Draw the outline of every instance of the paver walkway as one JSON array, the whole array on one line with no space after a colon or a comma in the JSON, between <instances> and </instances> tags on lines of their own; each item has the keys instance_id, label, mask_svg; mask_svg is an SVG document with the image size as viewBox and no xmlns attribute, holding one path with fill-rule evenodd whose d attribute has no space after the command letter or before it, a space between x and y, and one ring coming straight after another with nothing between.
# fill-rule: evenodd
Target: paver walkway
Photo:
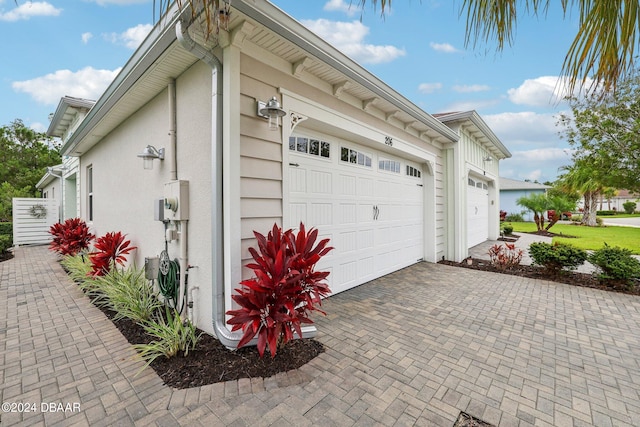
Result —
<instances>
[{"instance_id":1,"label":"paver walkway","mask_svg":"<svg viewBox=\"0 0 640 427\"><path fill-rule=\"evenodd\" d=\"M267 379L240 380L185 390L171 390L149 369L135 376L142 364L119 332L71 283L45 247L18 248L15 259L0 264L0 400L4 403L36 403L34 413L0 413L0 425L61 425L155 425L260 426L264 425L321 426L384 425L451 426L461 410L499 426L631 426L640 424L640 301L638 297L446 266L421 263L328 299L322 305L329 315L316 317L319 337L328 350L299 370Z\"/></svg>"}]
</instances>

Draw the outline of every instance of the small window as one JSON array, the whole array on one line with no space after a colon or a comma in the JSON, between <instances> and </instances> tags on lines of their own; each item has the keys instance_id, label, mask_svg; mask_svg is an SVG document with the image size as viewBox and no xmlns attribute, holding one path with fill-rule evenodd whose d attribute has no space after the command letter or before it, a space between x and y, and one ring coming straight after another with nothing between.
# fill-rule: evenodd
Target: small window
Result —
<instances>
[{"instance_id":1,"label":"small window","mask_svg":"<svg viewBox=\"0 0 640 427\"><path fill-rule=\"evenodd\" d=\"M477 182L476 184L476 188L482 188L483 184L481 182Z\"/></svg>"},{"instance_id":2,"label":"small window","mask_svg":"<svg viewBox=\"0 0 640 427\"><path fill-rule=\"evenodd\" d=\"M488 188L487 184L484 183L483 182L482 187L484 190L488 190Z\"/></svg>"},{"instance_id":3,"label":"small window","mask_svg":"<svg viewBox=\"0 0 640 427\"><path fill-rule=\"evenodd\" d=\"M400 162L391 160L384 159L380 159L379 162L379 170L383 170L396 173L400 173L400 170L401 166Z\"/></svg>"},{"instance_id":4,"label":"small window","mask_svg":"<svg viewBox=\"0 0 640 427\"><path fill-rule=\"evenodd\" d=\"M406 174L409 176L420 178L421 178L421 171L411 166L407 165L406 168Z\"/></svg>"},{"instance_id":5,"label":"small window","mask_svg":"<svg viewBox=\"0 0 640 427\"><path fill-rule=\"evenodd\" d=\"M289 150L294 151L300 153L304 153L315 156L320 157L326 158L330 158L330 143L316 139L312 139L301 137L289 137Z\"/></svg>"},{"instance_id":6,"label":"small window","mask_svg":"<svg viewBox=\"0 0 640 427\"><path fill-rule=\"evenodd\" d=\"M469 178L468 179L468 185L474 187L475 187L475 181L473 179Z\"/></svg>"},{"instance_id":7,"label":"small window","mask_svg":"<svg viewBox=\"0 0 640 427\"><path fill-rule=\"evenodd\" d=\"M372 159L370 155L356 150L347 148L345 147L341 147L341 161L349 163L367 167L371 167L372 163Z\"/></svg>"}]
</instances>

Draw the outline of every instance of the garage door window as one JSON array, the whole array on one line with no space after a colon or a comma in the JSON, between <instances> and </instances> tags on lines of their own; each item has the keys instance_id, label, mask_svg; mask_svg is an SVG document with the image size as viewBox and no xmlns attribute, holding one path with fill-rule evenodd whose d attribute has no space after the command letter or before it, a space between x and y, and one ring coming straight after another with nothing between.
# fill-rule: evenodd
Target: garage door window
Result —
<instances>
[{"instance_id":1,"label":"garage door window","mask_svg":"<svg viewBox=\"0 0 640 427\"><path fill-rule=\"evenodd\" d=\"M400 173L400 162L398 161L389 160L385 159L380 159L379 162L379 169L382 170L396 173Z\"/></svg>"},{"instance_id":2,"label":"garage door window","mask_svg":"<svg viewBox=\"0 0 640 427\"><path fill-rule=\"evenodd\" d=\"M345 147L341 147L341 161L348 163L355 164L367 167L372 167L372 157L365 153L352 149Z\"/></svg>"},{"instance_id":3,"label":"garage door window","mask_svg":"<svg viewBox=\"0 0 640 427\"><path fill-rule=\"evenodd\" d=\"M318 157L326 158L330 158L330 143L322 140L299 137L289 137L289 150L299 153L303 153Z\"/></svg>"},{"instance_id":4,"label":"garage door window","mask_svg":"<svg viewBox=\"0 0 640 427\"><path fill-rule=\"evenodd\" d=\"M406 175L419 178L421 177L421 171L411 166L407 165L406 168Z\"/></svg>"}]
</instances>

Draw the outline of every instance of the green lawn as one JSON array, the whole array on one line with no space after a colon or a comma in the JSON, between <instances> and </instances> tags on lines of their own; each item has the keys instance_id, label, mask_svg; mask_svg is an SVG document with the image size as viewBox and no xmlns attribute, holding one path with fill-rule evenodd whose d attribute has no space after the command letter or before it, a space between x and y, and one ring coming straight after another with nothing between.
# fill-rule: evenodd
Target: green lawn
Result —
<instances>
[{"instance_id":1,"label":"green lawn","mask_svg":"<svg viewBox=\"0 0 640 427\"><path fill-rule=\"evenodd\" d=\"M586 250L595 250L601 248L605 242L610 246L616 246L629 249L635 254L640 254L640 228L608 226L606 227L591 227L569 224L555 224L549 231L556 234L568 237L557 236L553 238L553 242L558 242L567 243ZM536 232L536 225L532 222L513 222L514 232Z\"/></svg>"}]
</instances>

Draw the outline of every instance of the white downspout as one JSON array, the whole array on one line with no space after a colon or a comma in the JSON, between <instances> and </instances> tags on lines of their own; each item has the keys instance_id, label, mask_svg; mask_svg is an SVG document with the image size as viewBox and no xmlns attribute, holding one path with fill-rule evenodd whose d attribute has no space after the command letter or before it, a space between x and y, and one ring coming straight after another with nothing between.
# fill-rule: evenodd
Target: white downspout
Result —
<instances>
[{"instance_id":1,"label":"white downspout","mask_svg":"<svg viewBox=\"0 0 640 427\"><path fill-rule=\"evenodd\" d=\"M170 127L169 131L170 143L169 163L171 168L170 173L170 179L175 182L178 178L177 173L177 135L176 131L177 127L176 104L176 83L175 79L171 79L168 85L168 97L169 117Z\"/></svg>"},{"instance_id":2,"label":"white downspout","mask_svg":"<svg viewBox=\"0 0 640 427\"><path fill-rule=\"evenodd\" d=\"M222 63L213 53L195 42L188 34L188 28L184 27L180 19L176 24L176 35L178 40L185 49L208 65L212 68L212 153L212 206L211 210L213 251L212 262L213 285L212 290L213 304L212 309L214 330L220 342L229 349L236 349L239 342L243 335L241 331L232 332L226 327L224 301L225 297L224 286L224 257L223 244L224 228L222 183L223 177L223 154L222 121L223 84ZM303 338L309 338L315 336L317 332L315 326L304 326L302 328ZM257 345L257 337L256 337L247 345Z\"/></svg>"},{"instance_id":3,"label":"white downspout","mask_svg":"<svg viewBox=\"0 0 640 427\"><path fill-rule=\"evenodd\" d=\"M59 207L59 223L63 223L65 220L64 213L65 195L65 191L64 172L67 168L63 166L62 170L60 171L60 175L55 175L53 167L48 167L47 170L49 174L60 179L61 189L61 199Z\"/></svg>"}]
</instances>

